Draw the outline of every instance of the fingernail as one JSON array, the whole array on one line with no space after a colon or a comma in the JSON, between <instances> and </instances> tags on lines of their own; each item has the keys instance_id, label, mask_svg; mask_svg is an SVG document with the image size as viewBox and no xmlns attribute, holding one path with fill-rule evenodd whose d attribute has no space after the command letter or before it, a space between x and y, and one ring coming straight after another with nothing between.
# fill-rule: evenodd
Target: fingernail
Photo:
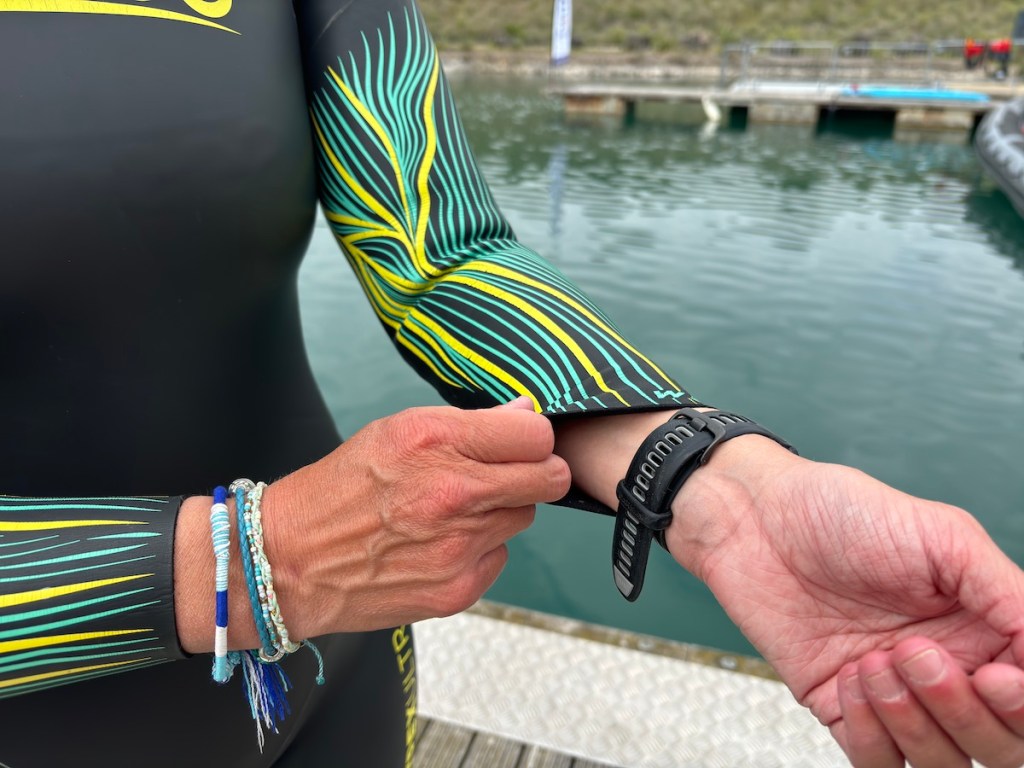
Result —
<instances>
[{"instance_id":1,"label":"fingernail","mask_svg":"<svg viewBox=\"0 0 1024 768\"><path fill-rule=\"evenodd\" d=\"M907 689L894 670L888 668L868 676L865 681L868 688L874 695L883 700L892 701L901 698Z\"/></svg>"},{"instance_id":2,"label":"fingernail","mask_svg":"<svg viewBox=\"0 0 1024 768\"><path fill-rule=\"evenodd\" d=\"M1012 712L1024 708L1024 683L1018 680L1010 684L993 690L986 694L986 698L998 709L1008 712Z\"/></svg>"},{"instance_id":3,"label":"fingernail","mask_svg":"<svg viewBox=\"0 0 1024 768\"><path fill-rule=\"evenodd\" d=\"M930 685L939 681L944 674L945 666L944 661L936 649L928 649L913 656L901 664L901 667L913 683L920 685Z\"/></svg>"},{"instance_id":4,"label":"fingernail","mask_svg":"<svg viewBox=\"0 0 1024 768\"><path fill-rule=\"evenodd\" d=\"M866 702L866 697L860 682L858 675L854 674L847 677L844 682L849 697L856 703L862 703Z\"/></svg>"},{"instance_id":5,"label":"fingernail","mask_svg":"<svg viewBox=\"0 0 1024 768\"><path fill-rule=\"evenodd\" d=\"M524 409L528 406L532 411L534 408L533 400L529 396L521 395L513 400L500 404L496 407L503 408L513 408Z\"/></svg>"}]
</instances>

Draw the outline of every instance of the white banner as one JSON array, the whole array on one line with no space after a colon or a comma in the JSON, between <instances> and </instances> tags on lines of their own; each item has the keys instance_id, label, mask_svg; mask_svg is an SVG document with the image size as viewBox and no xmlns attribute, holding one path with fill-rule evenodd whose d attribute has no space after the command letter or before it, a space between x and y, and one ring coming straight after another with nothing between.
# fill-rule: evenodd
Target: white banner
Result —
<instances>
[{"instance_id":1,"label":"white banner","mask_svg":"<svg viewBox=\"0 0 1024 768\"><path fill-rule=\"evenodd\" d=\"M572 44L572 0L554 0L552 35L552 51L551 58L552 64L556 66L566 63L570 56Z\"/></svg>"}]
</instances>

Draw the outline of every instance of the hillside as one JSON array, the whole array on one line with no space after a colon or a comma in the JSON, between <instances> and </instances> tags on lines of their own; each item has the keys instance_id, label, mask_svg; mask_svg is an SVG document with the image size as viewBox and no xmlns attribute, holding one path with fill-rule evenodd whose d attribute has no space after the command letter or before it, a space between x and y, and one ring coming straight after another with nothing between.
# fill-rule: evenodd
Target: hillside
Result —
<instances>
[{"instance_id":1,"label":"hillside","mask_svg":"<svg viewBox=\"0 0 1024 768\"><path fill-rule=\"evenodd\" d=\"M838 0L590 0L574 0L574 37L580 47L648 48L663 52L715 52L721 45L746 40L840 41L863 40L876 42L925 41L971 37L986 39L1009 37L1018 11L1024 9L1024 0L991 0L987 3L922 0L858 0L843 3ZM420 0L421 7L441 50L463 50L481 47L513 48L544 46L549 41L552 0Z\"/></svg>"}]
</instances>

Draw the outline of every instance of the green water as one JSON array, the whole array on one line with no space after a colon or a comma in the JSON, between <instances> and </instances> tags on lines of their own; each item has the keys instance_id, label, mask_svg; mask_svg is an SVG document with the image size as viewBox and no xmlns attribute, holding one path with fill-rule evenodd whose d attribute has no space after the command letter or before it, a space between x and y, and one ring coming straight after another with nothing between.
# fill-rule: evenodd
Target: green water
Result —
<instances>
[{"instance_id":1,"label":"green water","mask_svg":"<svg viewBox=\"0 0 1024 768\"><path fill-rule=\"evenodd\" d=\"M473 147L499 202L523 241L552 260L605 308L626 334L703 400L750 415L787 437L808 457L854 465L905 491L963 506L977 516L1018 564L1024 559L1024 225L1003 196L986 181L963 134L884 137L819 134L806 127L753 126L745 132L708 131L688 115L641 109L635 122L569 123L557 103L542 96L542 81L456 80L455 90ZM559 614L740 652L752 650L707 592L659 551L654 553L644 594L634 605L620 599L610 579L610 519L548 506L532 529L512 542L510 564L488 597ZM405 368L373 317L327 229L320 224L301 275L303 309L311 358L337 422L346 435L375 417L409 406L439 402L435 392Z\"/></svg>"}]
</instances>

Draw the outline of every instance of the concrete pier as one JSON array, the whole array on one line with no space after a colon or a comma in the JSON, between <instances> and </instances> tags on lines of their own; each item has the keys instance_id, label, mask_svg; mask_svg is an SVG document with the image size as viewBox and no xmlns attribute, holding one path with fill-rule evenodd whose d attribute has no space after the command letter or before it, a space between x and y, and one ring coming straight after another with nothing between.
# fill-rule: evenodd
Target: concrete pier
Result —
<instances>
[{"instance_id":1,"label":"concrete pier","mask_svg":"<svg viewBox=\"0 0 1024 768\"><path fill-rule=\"evenodd\" d=\"M724 122L758 122L815 124L843 113L874 113L902 128L949 130L953 129L972 130L984 115L1008 96L1003 89L981 101L934 97L867 96L855 94L837 84L751 81L726 88L615 84L554 84L547 91L562 98L567 114L626 116L633 114L641 103L670 103L704 105L705 110L720 112Z\"/></svg>"}]
</instances>

